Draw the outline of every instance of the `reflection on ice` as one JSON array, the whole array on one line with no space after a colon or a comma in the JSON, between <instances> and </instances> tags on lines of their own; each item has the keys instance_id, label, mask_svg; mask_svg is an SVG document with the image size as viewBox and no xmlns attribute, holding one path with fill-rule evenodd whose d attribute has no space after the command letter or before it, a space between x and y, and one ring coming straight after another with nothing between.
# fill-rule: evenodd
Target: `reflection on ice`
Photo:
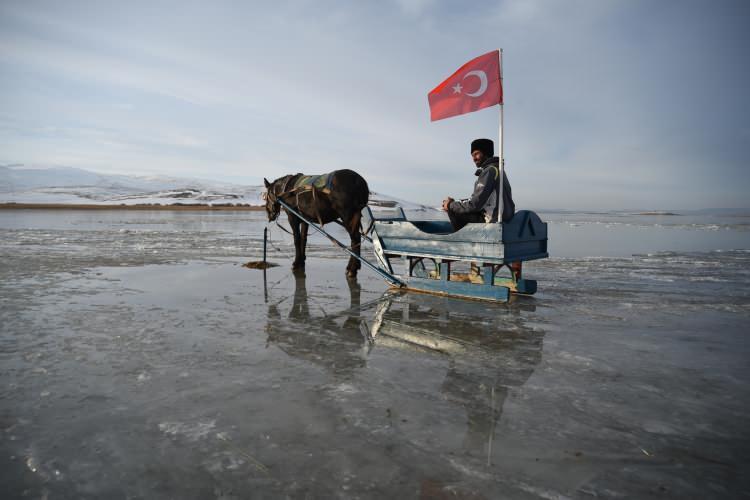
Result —
<instances>
[{"instance_id":1,"label":"reflection on ice","mask_svg":"<svg viewBox=\"0 0 750 500\"><path fill-rule=\"evenodd\" d=\"M519 311L536 309L533 302L516 301L504 308L490 307L484 303L410 293L398 294L388 293L378 306L369 331L371 342L378 348L408 350L416 357L421 353L438 352L449 360L439 391L447 401L464 409L466 413L466 426L461 446L464 451L472 455L481 451L486 454L488 466L492 461L492 447L497 423L500 419L504 402L511 388L523 385L541 360L544 331L525 325Z\"/></svg>"},{"instance_id":2,"label":"reflection on ice","mask_svg":"<svg viewBox=\"0 0 750 500\"><path fill-rule=\"evenodd\" d=\"M365 365L365 348L359 327L360 284L354 279L348 279L350 302L346 312L328 315L322 308L317 315L311 314L306 285L306 275L304 270L293 270L295 284L292 303L287 316L287 320L282 319L278 304L268 305L267 343L275 345L288 354L325 367L336 373L346 373Z\"/></svg>"},{"instance_id":3,"label":"reflection on ice","mask_svg":"<svg viewBox=\"0 0 750 500\"><path fill-rule=\"evenodd\" d=\"M463 436L457 443L449 440L439 447L447 454L454 445L470 455L483 457L491 465L496 428L509 391L524 384L540 362L545 331L526 322L523 312L533 312L536 307L530 298L520 298L502 307L493 304L412 293L387 292L378 300L362 305L360 299L361 286L354 280L349 280L349 307L338 313L311 314L305 273L296 271L293 301L286 314L282 315L278 304L268 305L267 342L291 356L325 368L340 381L335 391L352 394L353 385L346 383L376 355L390 357L390 351L408 361L400 365L393 393L387 396L384 402L390 417L392 408L413 405L399 401L406 396L412 399L426 377L437 384L442 399L437 408L430 404L434 396L429 392L417 396L423 406L416 410L419 420L432 420L431 414L445 412L439 408L447 403L464 412ZM457 422L450 420L444 423L446 432L452 433Z\"/></svg>"}]
</instances>

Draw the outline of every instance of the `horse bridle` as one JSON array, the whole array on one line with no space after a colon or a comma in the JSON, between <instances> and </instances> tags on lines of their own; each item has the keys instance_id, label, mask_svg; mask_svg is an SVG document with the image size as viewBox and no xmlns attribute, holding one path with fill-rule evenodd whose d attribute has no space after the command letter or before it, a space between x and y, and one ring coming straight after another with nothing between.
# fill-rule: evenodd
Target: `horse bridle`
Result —
<instances>
[{"instance_id":1,"label":"horse bridle","mask_svg":"<svg viewBox=\"0 0 750 500\"><path fill-rule=\"evenodd\" d=\"M269 201L279 209L275 210L276 214L274 219L276 223L281 229L290 234L293 234L278 224L278 217L280 214L281 208L278 200L291 192L287 190L287 188L290 182L297 176L291 174L281 186L275 180L271 185L271 189L266 191L261 194L261 198L265 201ZM279 188L281 188L279 193Z\"/></svg>"},{"instance_id":2,"label":"horse bridle","mask_svg":"<svg viewBox=\"0 0 750 500\"><path fill-rule=\"evenodd\" d=\"M271 203L276 203L278 199L282 198L283 196L292 192L287 190L289 184L296 176L291 174L286 180L281 188L281 192L276 192L278 186L275 180L271 185L273 189L262 194L262 199L266 200L270 199Z\"/></svg>"}]
</instances>

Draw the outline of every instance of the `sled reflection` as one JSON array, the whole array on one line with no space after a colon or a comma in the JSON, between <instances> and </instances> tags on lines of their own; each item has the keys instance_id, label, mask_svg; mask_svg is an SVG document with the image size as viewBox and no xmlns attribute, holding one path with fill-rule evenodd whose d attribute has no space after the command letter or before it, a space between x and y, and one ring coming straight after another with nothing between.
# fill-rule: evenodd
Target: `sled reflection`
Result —
<instances>
[{"instance_id":1,"label":"sled reflection","mask_svg":"<svg viewBox=\"0 0 750 500\"><path fill-rule=\"evenodd\" d=\"M460 405L466 411L466 426L461 446L467 453L484 455L490 461L496 425L501 416L505 400L510 390L525 383L541 360L544 331L528 326L524 312L534 312L535 304L517 300L504 307L478 302L411 293L389 295L379 304L367 331L370 343L377 349L394 349L442 355L449 361L440 386L441 396L447 401Z\"/></svg>"},{"instance_id":2,"label":"sled reflection","mask_svg":"<svg viewBox=\"0 0 750 500\"><path fill-rule=\"evenodd\" d=\"M535 303L516 300L505 306L483 302L450 298L417 293L401 293L386 293L377 307L371 325L364 331L371 343L405 348L418 347L451 355L478 355L482 352L517 348L529 341L536 344L536 334L533 339L527 338L530 330L522 313L536 311Z\"/></svg>"}]
</instances>

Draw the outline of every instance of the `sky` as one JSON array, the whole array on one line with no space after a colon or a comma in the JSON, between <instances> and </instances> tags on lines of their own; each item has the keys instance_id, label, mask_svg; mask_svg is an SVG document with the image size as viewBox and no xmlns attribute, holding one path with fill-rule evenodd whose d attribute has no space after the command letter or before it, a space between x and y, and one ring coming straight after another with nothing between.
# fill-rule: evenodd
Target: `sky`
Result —
<instances>
[{"instance_id":1,"label":"sky","mask_svg":"<svg viewBox=\"0 0 750 500\"><path fill-rule=\"evenodd\" d=\"M410 201L438 205L444 197L469 197L475 178L468 147L472 139L484 136L498 141L500 106L431 123L426 94L471 58L503 48L505 165L518 209L656 209L745 208L750 206L750 84L750 2L719 0L576 0L440 1L436 0L215 2L66 1L2 0L0 7L0 165L69 166L103 173L191 177L254 185L294 172L321 173L348 167L363 175L372 190Z\"/></svg>"}]
</instances>

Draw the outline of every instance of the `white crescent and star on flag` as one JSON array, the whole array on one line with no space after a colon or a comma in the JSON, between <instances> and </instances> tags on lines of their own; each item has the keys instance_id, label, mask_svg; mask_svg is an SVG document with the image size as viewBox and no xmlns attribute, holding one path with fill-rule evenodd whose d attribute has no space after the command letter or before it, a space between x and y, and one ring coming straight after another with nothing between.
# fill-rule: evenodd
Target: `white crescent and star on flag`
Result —
<instances>
[{"instance_id":1,"label":"white crescent and star on flag","mask_svg":"<svg viewBox=\"0 0 750 500\"><path fill-rule=\"evenodd\" d=\"M476 70L468 72L464 75L463 80L470 76L474 76L480 79L480 86L475 92L469 93L465 93L466 96L474 97L478 97L482 95L487 89L488 83L487 76L485 72L480 70ZM459 94L463 93L463 87L460 82L453 86L453 94Z\"/></svg>"}]
</instances>

